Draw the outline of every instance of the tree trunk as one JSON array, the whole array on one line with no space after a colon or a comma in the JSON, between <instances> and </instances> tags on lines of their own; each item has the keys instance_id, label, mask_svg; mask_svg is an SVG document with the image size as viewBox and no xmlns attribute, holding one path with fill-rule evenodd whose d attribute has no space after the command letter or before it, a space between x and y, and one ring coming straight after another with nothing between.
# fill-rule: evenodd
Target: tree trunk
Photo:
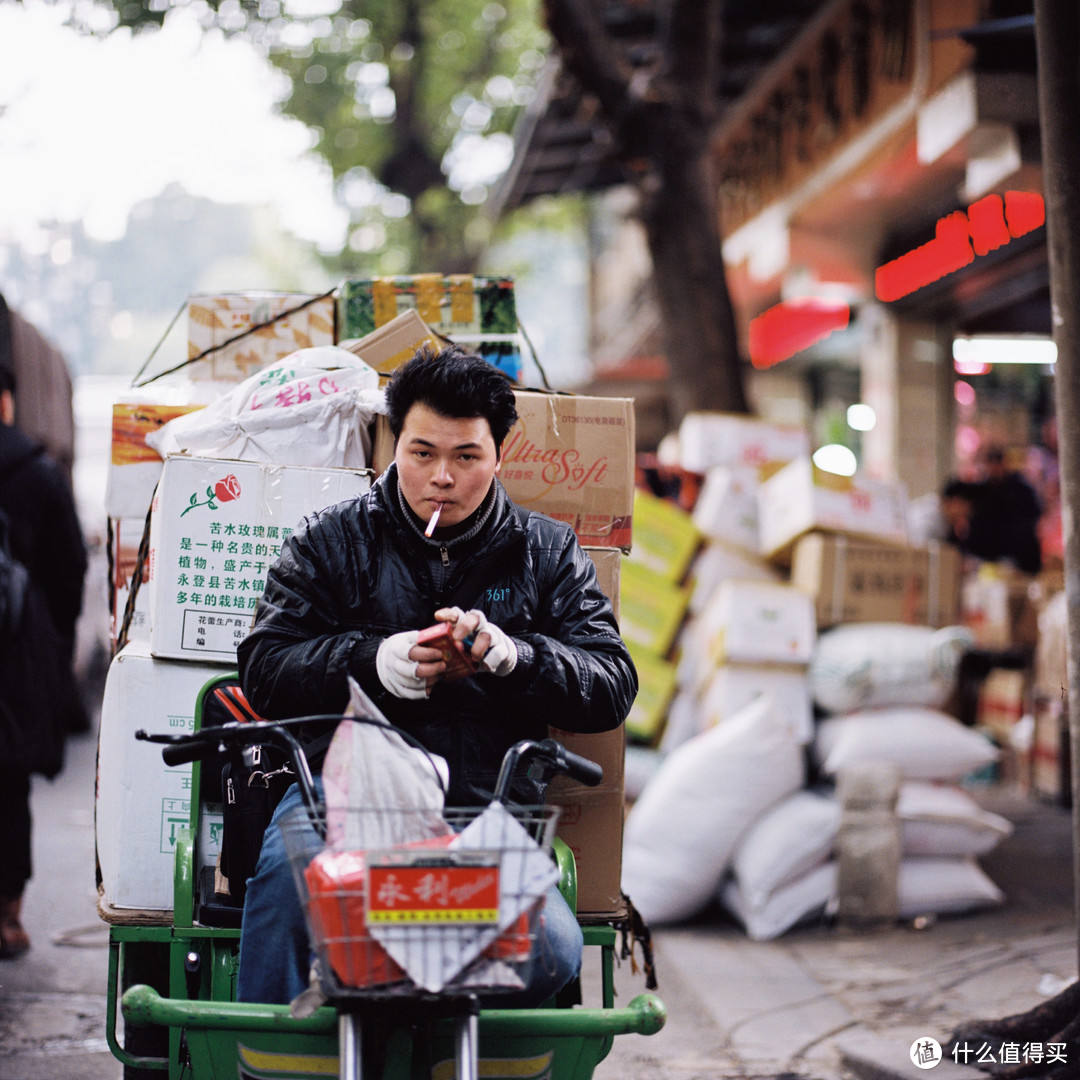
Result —
<instances>
[{"instance_id":1,"label":"tree trunk","mask_svg":"<svg viewBox=\"0 0 1080 1080\"><path fill-rule=\"evenodd\" d=\"M594 95L604 120L616 140L620 155L642 196L642 216L652 260L652 281L661 316L664 346L670 370L668 389L671 420L676 423L691 409L748 412L735 319L727 287L716 196L717 185L711 169L708 142L716 107L710 96L718 78L723 0L671 0L667 29L656 43L663 52L651 66L633 69L608 36L594 0L544 0L546 23L557 43L562 62L584 89Z\"/></svg>"},{"instance_id":2,"label":"tree trunk","mask_svg":"<svg viewBox=\"0 0 1080 1080\"><path fill-rule=\"evenodd\" d=\"M1065 548L1065 582L1068 616L1068 679L1071 686L1080 683L1080 533L1076 516L1080 505L1080 432L1074 420L1080 412L1080 334L1076 322L1080 306L1080 166L1075 150L1080 143L1080 15L1075 0L1035 0L1039 104L1054 338L1058 349L1055 382L1056 412L1059 426L1061 483ZM1074 982L1058 995L1026 1012L994 1021L973 1021L955 1031L949 1044L975 1050L983 1043L995 1053L1004 1044L1041 1044L1060 1048L1056 1063L1031 1061L988 1067L997 1080L1019 1080L1030 1077L1042 1080L1074 1080L1080 1058L1080 983ZM1080 693L1067 694L1072 755L1075 896L1080 904L1080 739Z\"/></svg>"},{"instance_id":3,"label":"tree trunk","mask_svg":"<svg viewBox=\"0 0 1080 1080\"><path fill-rule=\"evenodd\" d=\"M726 280L714 179L703 140L681 131L678 118L668 117L662 122L665 151L654 155L655 171L642 186L650 189L644 194L642 214L653 266L653 286L661 314L666 355L671 374L669 393L671 418L676 425L687 411L714 410L743 413L748 411L735 319Z\"/></svg>"},{"instance_id":4,"label":"tree trunk","mask_svg":"<svg viewBox=\"0 0 1080 1080\"><path fill-rule=\"evenodd\" d=\"M1068 619L1067 673L1070 686L1080 685L1080 532L1076 515L1080 508L1080 432L1075 421L1080 412L1080 332L1076 324L1080 307L1080 163L1076 151L1080 138L1080 15L1075 0L1035 0L1039 103L1051 292L1052 322L1058 353L1055 374L1055 394L1058 425L1065 556L1065 584ZM1071 745L1074 842L1074 884L1076 904L1080 905L1080 752L1080 693L1067 695Z\"/></svg>"}]
</instances>

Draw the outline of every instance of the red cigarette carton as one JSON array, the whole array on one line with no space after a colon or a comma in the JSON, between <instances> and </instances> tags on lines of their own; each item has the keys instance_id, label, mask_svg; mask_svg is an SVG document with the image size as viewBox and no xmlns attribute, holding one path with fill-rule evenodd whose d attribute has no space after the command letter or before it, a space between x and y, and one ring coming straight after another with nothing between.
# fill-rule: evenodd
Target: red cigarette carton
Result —
<instances>
[{"instance_id":1,"label":"red cigarette carton","mask_svg":"<svg viewBox=\"0 0 1080 1080\"><path fill-rule=\"evenodd\" d=\"M459 642L454 640L452 624L446 623L438 623L419 632L417 643L440 650L447 666L442 678L451 680L469 676L475 673L478 668Z\"/></svg>"}]
</instances>

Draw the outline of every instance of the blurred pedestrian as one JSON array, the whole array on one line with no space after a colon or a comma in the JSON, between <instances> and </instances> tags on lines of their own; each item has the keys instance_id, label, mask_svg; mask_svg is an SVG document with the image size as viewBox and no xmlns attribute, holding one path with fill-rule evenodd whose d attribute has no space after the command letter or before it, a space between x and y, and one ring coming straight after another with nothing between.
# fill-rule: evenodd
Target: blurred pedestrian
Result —
<instances>
[{"instance_id":1,"label":"blurred pedestrian","mask_svg":"<svg viewBox=\"0 0 1080 1080\"><path fill-rule=\"evenodd\" d=\"M0 293L0 365L11 371L18 384L18 428L44 447L49 456L59 465L70 487L72 485L75 439L72 380L63 353L36 326L7 304Z\"/></svg>"},{"instance_id":2,"label":"blurred pedestrian","mask_svg":"<svg viewBox=\"0 0 1080 1080\"><path fill-rule=\"evenodd\" d=\"M980 559L989 562L1008 562L1025 573L1036 574L1041 570L1042 560L1038 531L1042 508L1034 488L1017 472L1009 468L1002 447L991 444L983 455L984 476L974 487L974 502L968 535L968 550Z\"/></svg>"},{"instance_id":3,"label":"blurred pedestrian","mask_svg":"<svg viewBox=\"0 0 1080 1080\"><path fill-rule=\"evenodd\" d=\"M30 776L36 773L52 778L62 769L65 735L73 727L72 712L84 709L72 669L76 620L81 612L87 553L72 493L62 468L46 455L42 446L15 427L15 376L11 369L0 365L0 523L11 564L24 569L19 590L10 592L4 610L18 613L0 645L0 959L24 953L30 944L20 919L24 888L32 873L31 846Z\"/></svg>"},{"instance_id":4,"label":"blurred pedestrian","mask_svg":"<svg viewBox=\"0 0 1080 1080\"><path fill-rule=\"evenodd\" d=\"M940 500L943 529L942 539L966 553L968 549L976 490L975 485L968 481L954 478L945 485Z\"/></svg>"}]
</instances>

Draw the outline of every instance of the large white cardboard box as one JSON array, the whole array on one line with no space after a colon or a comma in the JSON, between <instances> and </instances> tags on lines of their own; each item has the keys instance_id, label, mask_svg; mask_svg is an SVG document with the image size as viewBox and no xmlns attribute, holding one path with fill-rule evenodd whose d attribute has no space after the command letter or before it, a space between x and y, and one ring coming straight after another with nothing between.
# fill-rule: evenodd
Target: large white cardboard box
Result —
<instances>
[{"instance_id":1,"label":"large white cardboard box","mask_svg":"<svg viewBox=\"0 0 1080 1080\"><path fill-rule=\"evenodd\" d=\"M790 564L793 545L800 536L811 531L839 532L901 544L908 542L906 489L901 484L876 480L859 474L846 477L819 470L808 457L792 461L759 485L758 494L760 549L762 555L785 565Z\"/></svg>"},{"instance_id":2,"label":"large white cardboard box","mask_svg":"<svg viewBox=\"0 0 1080 1080\"><path fill-rule=\"evenodd\" d=\"M100 720L95 825L97 850L106 901L114 908L165 910L173 908L173 864L177 830L189 826L192 794L192 765L166 767L161 756L161 745L136 740L133 733L140 727L152 733L181 733L193 729L196 694L207 681L230 667L153 659L145 641L133 641L113 658L107 675ZM221 814L204 812L198 846L200 865L213 864L219 851Z\"/></svg>"},{"instance_id":3,"label":"large white cardboard box","mask_svg":"<svg viewBox=\"0 0 1080 1080\"><path fill-rule=\"evenodd\" d=\"M246 636L269 569L280 553L281 546L306 514L357 496L370 488L370 472L366 470L311 468L176 455L167 457L152 506L150 544L150 652L154 657L235 663L237 643Z\"/></svg>"},{"instance_id":4,"label":"large white cardboard box","mask_svg":"<svg viewBox=\"0 0 1080 1080\"><path fill-rule=\"evenodd\" d=\"M680 465L691 472L705 473L714 466L749 466L757 468L791 461L810 452L809 433L804 427L778 424L747 415L717 412L690 412L682 419L678 434Z\"/></svg>"},{"instance_id":5,"label":"large white cardboard box","mask_svg":"<svg viewBox=\"0 0 1080 1080\"><path fill-rule=\"evenodd\" d=\"M759 470L756 466L714 466L707 471L692 513L694 523L709 540L724 542L757 554L760 546L758 515Z\"/></svg>"},{"instance_id":6,"label":"large white cardboard box","mask_svg":"<svg viewBox=\"0 0 1080 1080\"><path fill-rule=\"evenodd\" d=\"M784 583L735 579L728 579L722 582L700 617L699 634L712 664L740 663L755 664L781 663L788 664L808 664L812 657L817 635L813 598L803 591Z\"/></svg>"}]
</instances>

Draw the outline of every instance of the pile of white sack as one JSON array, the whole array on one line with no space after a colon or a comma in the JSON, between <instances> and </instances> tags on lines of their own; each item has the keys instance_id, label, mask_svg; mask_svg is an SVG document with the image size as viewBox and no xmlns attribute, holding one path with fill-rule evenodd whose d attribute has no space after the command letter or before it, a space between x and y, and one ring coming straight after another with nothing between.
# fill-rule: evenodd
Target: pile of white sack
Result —
<instances>
[{"instance_id":1,"label":"pile of white sack","mask_svg":"<svg viewBox=\"0 0 1080 1080\"><path fill-rule=\"evenodd\" d=\"M627 763L640 789L626 819L622 888L650 925L677 924L718 902L741 923L752 940L771 940L801 922L835 912L837 901L837 838L842 814L834 783L845 767L878 762L893 766L902 777L897 814L903 846L898 883L900 918L956 913L1000 903L1004 896L976 862L1013 831L1010 821L980 808L959 782L996 761L999 752L989 739L942 711L956 684L960 659L971 643L971 632L961 627L934 629L895 623L864 623L839 626L819 634L808 676L818 716L810 746L778 696L768 692L703 731L684 721L685 740Z\"/></svg>"}]
</instances>

